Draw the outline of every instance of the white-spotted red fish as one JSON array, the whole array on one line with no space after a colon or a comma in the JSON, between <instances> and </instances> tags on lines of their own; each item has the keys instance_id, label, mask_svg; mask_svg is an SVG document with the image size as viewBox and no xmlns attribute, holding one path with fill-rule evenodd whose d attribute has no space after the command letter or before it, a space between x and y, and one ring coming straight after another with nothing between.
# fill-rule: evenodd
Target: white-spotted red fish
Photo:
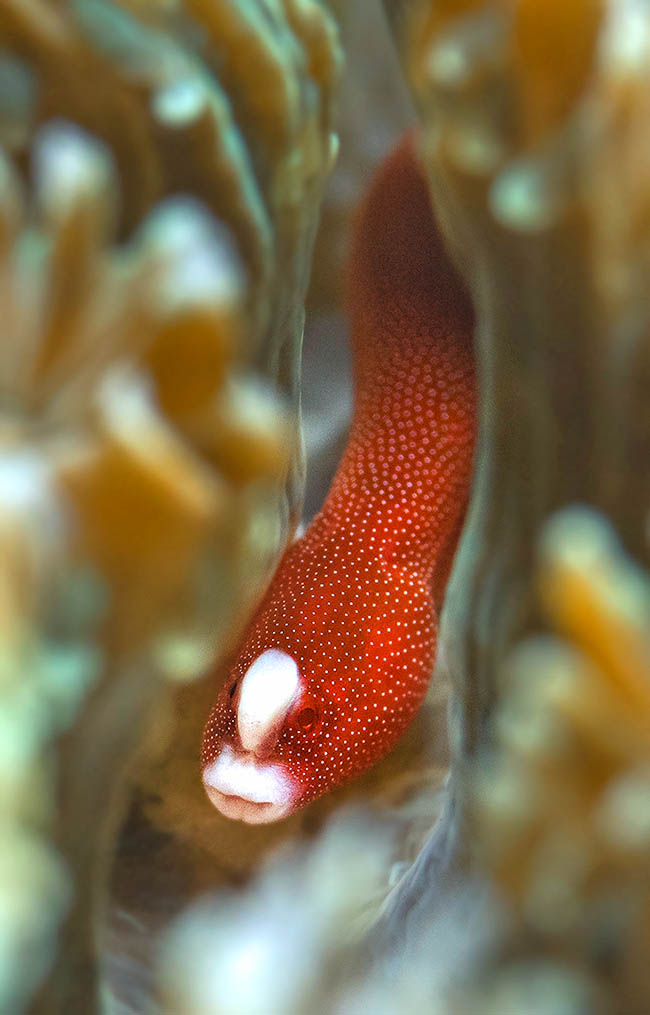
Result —
<instances>
[{"instance_id":1,"label":"white-spotted red fish","mask_svg":"<svg viewBox=\"0 0 650 1015\"><path fill-rule=\"evenodd\" d=\"M370 767L389 751L411 722L425 695L435 661L437 620L467 503L474 445L476 400L472 346L473 316L470 301L448 258L433 219L426 183L417 162L413 136L408 136L384 162L372 182L357 221L349 265L348 298L355 378L355 406L348 444L323 508L302 537L288 548L244 638L234 664L208 718L202 745L202 777L209 799L226 816L254 823L275 821Z\"/></svg>"}]
</instances>

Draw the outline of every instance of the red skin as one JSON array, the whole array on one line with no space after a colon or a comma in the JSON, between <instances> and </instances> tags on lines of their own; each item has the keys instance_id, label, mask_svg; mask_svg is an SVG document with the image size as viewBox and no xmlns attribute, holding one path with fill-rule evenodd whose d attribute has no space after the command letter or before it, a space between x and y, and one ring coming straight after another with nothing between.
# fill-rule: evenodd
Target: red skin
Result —
<instances>
[{"instance_id":1,"label":"red skin","mask_svg":"<svg viewBox=\"0 0 650 1015\"><path fill-rule=\"evenodd\" d=\"M438 616L467 504L474 446L476 398L472 347L473 315L470 302L449 259L433 220L426 183L415 156L412 134L402 140L376 173L359 213L351 250L348 299L355 378L355 408L348 444L324 505L302 538L289 546L242 643L237 660L209 716L202 744L202 768L211 763L225 740L238 749L234 685L263 650L277 647L295 658L301 673L301 689L266 760L280 762L304 787L293 808L305 804L373 765L391 749L415 716L426 693L435 661Z\"/></svg>"}]
</instances>

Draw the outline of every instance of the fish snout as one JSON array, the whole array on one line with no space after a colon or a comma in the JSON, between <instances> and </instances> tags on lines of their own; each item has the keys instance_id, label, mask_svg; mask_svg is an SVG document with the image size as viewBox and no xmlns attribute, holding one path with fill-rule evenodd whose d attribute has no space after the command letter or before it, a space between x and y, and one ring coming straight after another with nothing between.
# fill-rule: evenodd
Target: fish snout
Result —
<instances>
[{"instance_id":1,"label":"fish snout","mask_svg":"<svg viewBox=\"0 0 650 1015\"><path fill-rule=\"evenodd\" d=\"M255 755L235 751L229 744L225 744L216 759L203 770L203 784L210 801L223 814L228 818L254 824L270 823L287 816L294 808L301 793L301 787L289 774L283 764L260 761Z\"/></svg>"},{"instance_id":2,"label":"fish snout","mask_svg":"<svg viewBox=\"0 0 650 1015\"><path fill-rule=\"evenodd\" d=\"M288 774L285 765L271 759L287 717L300 691L301 677L296 661L280 649L268 649L260 654L246 670L232 699L236 722L234 740L223 742L217 755L203 769L203 781L208 797L216 808L227 817L252 823L268 823L286 816L294 807L302 791L300 784Z\"/></svg>"},{"instance_id":3,"label":"fish snout","mask_svg":"<svg viewBox=\"0 0 650 1015\"><path fill-rule=\"evenodd\" d=\"M255 659L242 678L236 704L237 729L242 751L265 759L273 751L287 715L300 689L300 673L295 659L279 649L268 649Z\"/></svg>"}]
</instances>

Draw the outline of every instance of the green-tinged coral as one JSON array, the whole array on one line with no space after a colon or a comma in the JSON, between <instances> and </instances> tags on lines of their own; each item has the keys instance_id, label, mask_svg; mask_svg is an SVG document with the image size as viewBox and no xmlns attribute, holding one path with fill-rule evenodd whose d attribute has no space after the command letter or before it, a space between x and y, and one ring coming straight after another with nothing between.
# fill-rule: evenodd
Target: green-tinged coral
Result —
<instances>
[{"instance_id":1,"label":"green-tinged coral","mask_svg":"<svg viewBox=\"0 0 650 1015\"><path fill-rule=\"evenodd\" d=\"M539 571L539 588L544 608L557 636L527 640L512 654L504 680L504 702L497 714L495 763L487 766L475 790L479 840L485 861L506 901L513 923L507 937L508 946L527 953L530 961L573 967L579 977L589 977L605 1011L642 1012L650 1001L646 956L649 942L650 756L650 578L625 557L606 523L590 511L575 509L555 517L545 529Z\"/></svg>"},{"instance_id":2,"label":"green-tinged coral","mask_svg":"<svg viewBox=\"0 0 650 1015\"><path fill-rule=\"evenodd\" d=\"M541 623L533 580L535 546L549 515L564 505L582 501L605 511L634 555L647 561L647 506L650 501L648 413L644 394L650 361L648 305L639 284L650 249L644 175L647 170L648 25L645 16L635 16L635 46L629 45L628 16L619 4L504 3L422 2L403 4L399 26L402 57L422 119L422 153L428 169L433 196L457 258L470 283L477 311L476 349L480 392L479 440L473 496L456 571L448 594L445 638L456 695L452 733L458 759L458 800L462 801L465 762L481 748L499 692L497 673L514 642ZM580 47L572 44L579 26Z\"/></svg>"},{"instance_id":3,"label":"green-tinged coral","mask_svg":"<svg viewBox=\"0 0 650 1015\"><path fill-rule=\"evenodd\" d=\"M335 151L331 102L340 59L328 11L314 3L166 4L90 0L20 3L4 0L0 4L0 297L4 340L0 357L0 534L5 562L0 603L3 714L14 732L5 742L2 782L9 805L1 841L0 879L10 879L0 970L0 1008L18 1011L48 969L34 1011L91 1011L96 1003L94 930L105 886L107 853L118 817L125 763L155 711L172 693L157 680L161 673L178 682L196 677L219 650L252 602L299 512L303 469L298 427L298 373L305 288L320 199ZM18 872L8 862L17 837L34 840ZM42 909L38 927L32 917L38 900Z\"/></svg>"}]
</instances>

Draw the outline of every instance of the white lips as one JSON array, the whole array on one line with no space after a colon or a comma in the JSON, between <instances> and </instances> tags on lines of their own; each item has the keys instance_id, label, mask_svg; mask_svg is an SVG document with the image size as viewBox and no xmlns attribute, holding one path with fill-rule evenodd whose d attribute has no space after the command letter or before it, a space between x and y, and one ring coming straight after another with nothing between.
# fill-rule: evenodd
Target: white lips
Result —
<instances>
[{"instance_id":1,"label":"white lips","mask_svg":"<svg viewBox=\"0 0 650 1015\"><path fill-rule=\"evenodd\" d=\"M215 807L227 817L253 824L274 822L287 815L291 810L301 788L286 772L282 765L275 763L264 763L247 754L239 755L226 743L217 757L203 772L203 782L208 796Z\"/></svg>"}]
</instances>

